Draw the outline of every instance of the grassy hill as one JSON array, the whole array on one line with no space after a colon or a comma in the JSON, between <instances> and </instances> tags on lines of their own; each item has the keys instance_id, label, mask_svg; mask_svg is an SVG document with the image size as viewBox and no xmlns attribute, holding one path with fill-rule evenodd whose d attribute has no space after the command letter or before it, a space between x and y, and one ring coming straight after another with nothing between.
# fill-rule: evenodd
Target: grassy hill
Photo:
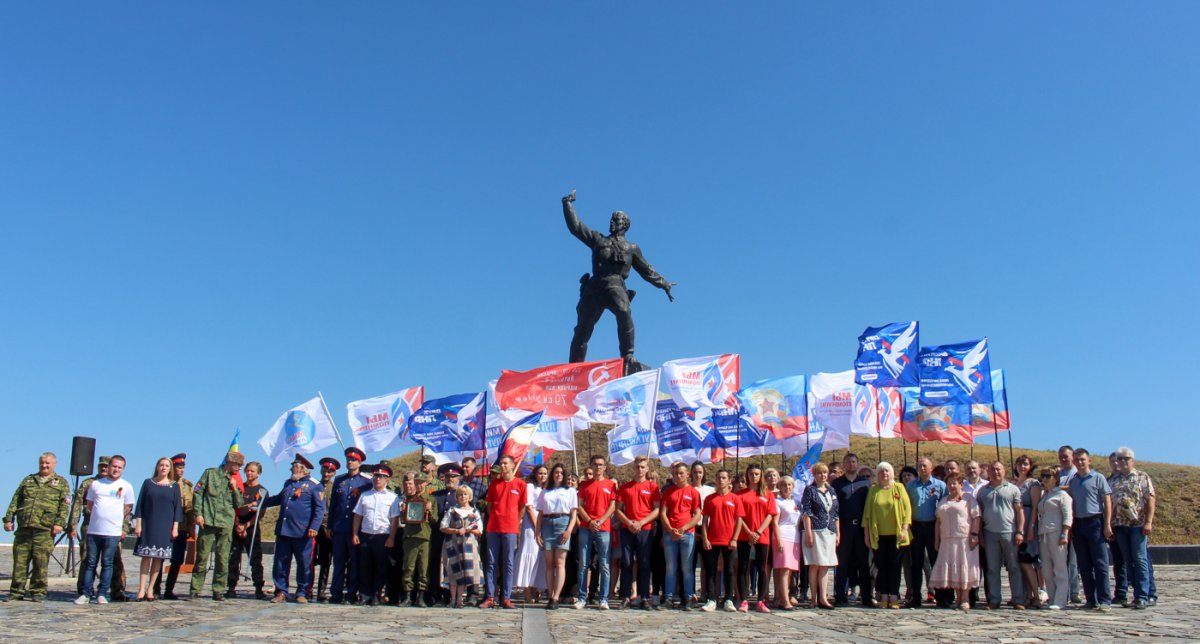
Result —
<instances>
[{"instance_id":1,"label":"grassy hill","mask_svg":"<svg viewBox=\"0 0 1200 644\"><path fill-rule=\"evenodd\" d=\"M1152 476L1158 497L1156 526L1150 541L1154 544L1178 544L1197 543L1196 535L1200 533L1200 467L1158 463L1138 460L1135 465ZM587 453L607 454L607 440L604 430L597 428L575 434L580 467L586 466ZM964 462L972 457L972 446L934 443L920 443L920 454L934 459L935 463L951 458ZM882 457L897 467L916 461L916 445L896 439L882 440ZM743 458L738 464L731 454L724 464L729 470L742 469L751 462L757 462L790 474L797 457L782 458L778 455ZM879 441L866 437L852 436L851 448L865 465L874 466L879 460ZM1038 467L1058 463L1054 452L1013 447L1013 457L1026 453ZM980 462L989 462L996 459L996 449L991 437L982 437L980 442L973 446L973 457ZM387 460L397 473L417 469L419 454L415 452ZM1107 473L1107 455L1115 446L1083 446L1096 452L1095 461L1099 471ZM563 463L569 472L575 469L574 454L570 451L554 453L549 463ZM1003 432L1000 438L1002 463L1009 464L1007 437ZM844 449L826 453L821 460L828 463L833 459L840 460L847 453ZM624 480L631 476L630 466L616 467L618 478ZM710 481L721 467L720 463L707 465ZM273 526L275 509L270 509L265 518L268 526ZM664 478L670 475L655 460L654 467Z\"/></svg>"}]
</instances>

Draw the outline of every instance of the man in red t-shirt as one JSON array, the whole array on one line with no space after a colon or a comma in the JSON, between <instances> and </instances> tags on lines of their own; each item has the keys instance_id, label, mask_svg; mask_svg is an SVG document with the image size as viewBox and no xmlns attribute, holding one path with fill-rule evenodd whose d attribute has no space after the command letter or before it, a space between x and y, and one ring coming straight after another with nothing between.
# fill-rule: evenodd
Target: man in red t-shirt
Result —
<instances>
[{"instance_id":1,"label":"man in red t-shirt","mask_svg":"<svg viewBox=\"0 0 1200 644\"><path fill-rule=\"evenodd\" d=\"M525 481L515 477L515 461L509 456L500 456L498 463L502 474L491 481L486 497L489 512L486 529L489 557L485 571L485 577L488 597L480 604L479 608L489 608L498 603L503 609L515 608L511 600L513 581L514 560L522 512L524 511L527 491ZM498 565L503 576L502 592L499 598L496 594L496 570Z\"/></svg>"},{"instance_id":2,"label":"man in red t-shirt","mask_svg":"<svg viewBox=\"0 0 1200 644\"><path fill-rule=\"evenodd\" d=\"M694 591L695 580L694 565L694 529L703 516L700 493L688 483L689 467L680 461L671 466L673 483L662 496L660 515L662 520L666 561L665 574L666 604L670 604L676 597L675 593L677 575L682 572L682 594L679 598L679 609L689 611L688 599Z\"/></svg>"},{"instance_id":3,"label":"man in red t-shirt","mask_svg":"<svg viewBox=\"0 0 1200 644\"><path fill-rule=\"evenodd\" d=\"M717 490L703 502L702 554L705 559L705 568L708 575L707 585L708 595L706 603L701 610L708 612L716 609L718 598L718 589L723 587L725 591L723 609L731 612L736 610L734 603L734 573L736 562L736 543L734 536L742 526L743 509L741 496L732 493L732 480L728 470L720 469L716 475ZM718 563L724 564L721 574L722 585L717 585ZM739 593L744 594L745 589L741 588Z\"/></svg>"},{"instance_id":4,"label":"man in red t-shirt","mask_svg":"<svg viewBox=\"0 0 1200 644\"><path fill-rule=\"evenodd\" d=\"M659 517L660 493L657 483L648 479L649 467L647 457L636 457L634 463L634 479L620 486L618 493L617 515L621 525L619 542L622 553L621 586L622 609L639 605L646 610L651 610L649 586L652 568L650 563L654 522ZM636 603L630 602L635 560L637 564L637 586L638 598Z\"/></svg>"},{"instance_id":5,"label":"man in red t-shirt","mask_svg":"<svg viewBox=\"0 0 1200 644\"><path fill-rule=\"evenodd\" d=\"M616 510L617 500L617 489L615 483L606 477L607 461L603 456L595 455L591 458L592 479L581 483L578 492L579 503L577 511L580 518L579 545L579 574L577 599L574 608L581 609L586 608L588 583L587 579L589 563L594 549L598 560L599 574L599 610L609 610L607 599L610 589L610 541L611 517Z\"/></svg>"}]
</instances>

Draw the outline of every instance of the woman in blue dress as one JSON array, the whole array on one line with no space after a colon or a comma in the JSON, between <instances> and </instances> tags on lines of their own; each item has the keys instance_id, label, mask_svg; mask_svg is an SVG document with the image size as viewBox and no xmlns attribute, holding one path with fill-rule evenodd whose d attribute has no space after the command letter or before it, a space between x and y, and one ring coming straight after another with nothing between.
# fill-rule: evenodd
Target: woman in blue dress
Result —
<instances>
[{"instance_id":1,"label":"woman in blue dress","mask_svg":"<svg viewBox=\"0 0 1200 644\"><path fill-rule=\"evenodd\" d=\"M157 460L154 476L143 482L132 518L132 527L137 539L134 554L142 558L139 579L138 601L154 601L153 591L147 592L148 582L160 573L164 561L171 558L172 544L177 535L182 517L182 506L179 485L168 477L172 465L170 459L164 457Z\"/></svg>"}]
</instances>

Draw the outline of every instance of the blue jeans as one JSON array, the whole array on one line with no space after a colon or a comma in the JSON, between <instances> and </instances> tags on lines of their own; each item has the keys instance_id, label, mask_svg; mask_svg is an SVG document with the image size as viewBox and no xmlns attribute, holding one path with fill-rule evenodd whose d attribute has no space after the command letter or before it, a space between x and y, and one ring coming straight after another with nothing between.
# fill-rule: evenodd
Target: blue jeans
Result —
<instances>
[{"instance_id":1,"label":"blue jeans","mask_svg":"<svg viewBox=\"0 0 1200 644\"><path fill-rule=\"evenodd\" d=\"M586 600L587 596L587 579L588 567L587 562L591 561L593 547L598 560L599 576L599 600L607 600L610 590L610 538L612 534L608 531L594 532L586 528L578 531L579 541L579 587L578 598Z\"/></svg>"},{"instance_id":2,"label":"blue jeans","mask_svg":"<svg viewBox=\"0 0 1200 644\"><path fill-rule=\"evenodd\" d=\"M694 593L695 571L693 560L694 553L695 537L694 533L684 533L677 542L669 533L663 536L664 548L666 557L665 580L666 598L670 600L675 598L675 592L677 585L676 579L678 574L682 574L682 595L679 599L686 601Z\"/></svg>"},{"instance_id":3,"label":"blue jeans","mask_svg":"<svg viewBox=\"0 0 1200 644\"><path fill-rule=\"evenodd\" d=\"M1149 579L1150 575L1147 538L1143 533L1141 527L1115 526L1113 543L1120 556L1120 562L1114 561L1114 576L1117 583L1113 598L1121 601L1125 600L1128 584L1132 582L1135 601L1147 601L1150 595Z\"/></svg>"},{"instance_id":4,"label":"blue jeans","mask_svg":"<svg viewBox=\"0 0 1200 644\"><path fill-rule=\"evenodd\" d=\"M496 572L499 567L503 579L501 599L511 599L513 583L514 560L518 536L514 533L502 533L488 532L486 536L489 556L485 572L485 577L488 597L496 597Z\"/></svg>"},{"instance_id":5,"label":"blue jeans","mask_svg":"<svg viewBox=\"0 0 1200 644\"><path fill-rule=\"evenodd\" d=\"M1071 529L1071 538L1077 557L1077 562L1083 587L1086 603L1090 605L1111 605L1108 569L1109 565L1108 546L1103 537L1102 517L1094 517L1076 518Z\"/></svg>"},{"instance_id":6,"label":"blue jeans","mask_svg":"<svg viewBox=\"0 0 1200 644\"><path fill-rule=\"evenodd\" d=\"M113 570L113 560L120 541L120 536L108 536L88 534L88 549L86 566L83 579L83 594L92 599L99 597L106 597L109 593ZM94 588L97 564L101 566L99 589Z\"/></svg>"}]
</instances>

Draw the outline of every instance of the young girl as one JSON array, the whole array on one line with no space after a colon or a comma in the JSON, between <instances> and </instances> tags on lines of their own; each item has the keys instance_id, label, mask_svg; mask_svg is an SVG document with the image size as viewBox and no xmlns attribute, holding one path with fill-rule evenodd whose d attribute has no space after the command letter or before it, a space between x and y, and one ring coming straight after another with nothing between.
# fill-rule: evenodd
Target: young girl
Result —
<instances>
[{"instance_id":1,"label":"young girl","mask_svg":"<svg viewBox=\"0 0 1200 644\"><path fill-rule=\"evenodd\" d=\"M446 572L450 588L451 604L453 608L463 608L463 594L469 586L482 584L482 571L478 551L478 539L482 534L482 519L473 505L473 493L470 487L464 485L457 488L455 495L457 507L452 508L441 518L441 532L446 535L442 552L443 568Z\"/></svg>"},{"instance_id":2,"label":"young girl","mask_svg":"<svg viewBox=\"0 0 1200 644\"><path fill-rule=\"evenodd\" d=\"M980 585L979 549L980 511L972 495L964 495L961 476L953 474L946 479L947 495L936 509L935 546L938 554L930 580L931 587L953 589L956 594L956 604L964 611L969 610L968 591Z\"/></svg>"}]
</instances>

